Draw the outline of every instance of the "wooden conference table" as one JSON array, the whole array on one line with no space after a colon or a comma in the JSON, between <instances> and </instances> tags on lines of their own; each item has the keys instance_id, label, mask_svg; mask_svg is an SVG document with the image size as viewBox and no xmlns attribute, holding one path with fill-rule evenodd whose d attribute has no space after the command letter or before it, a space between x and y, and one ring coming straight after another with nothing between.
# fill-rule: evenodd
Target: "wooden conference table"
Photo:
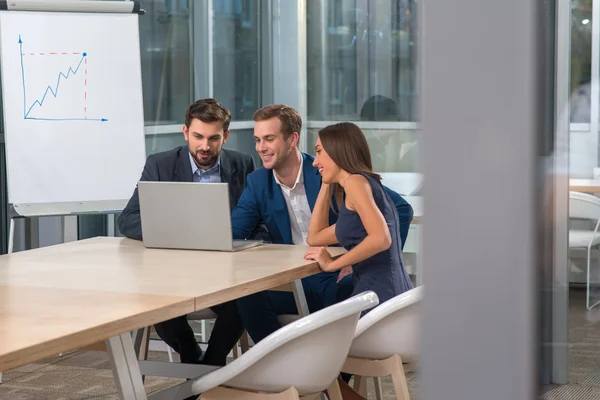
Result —
<instances>
[{"instance_id":1,"label":"wooden conference table","mask_svg":"<svg viewBox=\"0 0 600 400\"><path fill-rule=\"evenodd\" d=\"M320 272L317 263L303 260L307 246L278 245L268 244L238 252L216 252L148 249L140 242L122 238L97 237L85 240L0 256L0 371L5 371L50 356L105 340L120 399L146 399L140 368L134 348L131 332L158 322L199 310L256 292L293 282L297 300L303 296L299 279ZM169 368L179 368L178 372L167 376L193 377L209 371L203 366L171 364ZM180 390L150 397L158 399L184 395L189 390L188 386ZM331 255L338 256L345 250L340 248L330 248Z\"/></svg>"}]
</instances>

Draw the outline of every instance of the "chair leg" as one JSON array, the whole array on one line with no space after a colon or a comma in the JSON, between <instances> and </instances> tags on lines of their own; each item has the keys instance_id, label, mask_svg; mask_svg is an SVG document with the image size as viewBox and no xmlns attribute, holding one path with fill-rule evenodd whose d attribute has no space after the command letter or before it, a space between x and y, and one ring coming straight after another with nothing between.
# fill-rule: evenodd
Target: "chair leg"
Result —
<instances>
[{"instance_id":1,"label":"chair leg","mask_svg":"<svg viewBox=\"0 0 600 400\"><path fill-rule=\"evenodd\" d=\"M142 344L140 348L140 352L138 355L138 360L146 360L148 359L148 355L150 339L150 335L151 327L145 327L143 331L142 338ZM145 380L145 375L142 375L142 382L146 381Z\"/></svg>"},{"instance_id":2,"label":"chair leg","mask_svg":"<svg viewBox=\"0 0 600 400\"><path fill-rule=\"evenodd\" d=\"M241 337L240 338L239 342L240 348L238 353L238 345L236 344L232 350L233 352L233 358L236 359L240 356L239 355L244 353L248 351L249 349L249 341L248 334L246 330L244 330Z\"/></svg>"},{"instance_id":3,"label":"chair leg","mask_svg":"<svg viewBox=\"0 0 600 400\"><path fill-rule=\"evenodd\" d=\"M148 356L149 345L150 339L150 327L146 327L144 328L143 329L142 338L142 342L138 356L139 361L140 360L147 360Z\"/></svg>"},{"instance_id":4,"label":"chair leg","mask_svg":"<svg viewBox=\"0 0 600 400\"><path fill-rule=\"evenodd\" d=\"M300 398L298 391L293 387L281 393L282 397L278 397L278 399L285 400L299 400Z\"/></svg>"},{"instance_id":5,"label":"chair leg","mask_svg":"<svg viewBox=\"0 0 600 400\"><path fill-rule=\"evenodd\" d=\"M588 246L587 257L586 280L586 309L589 310L590 308L590 304L589 306L590 300L590 262L591 250Z\"/></svg>"},{"instance_id":6,"label":"chair leg","mask_svg":"<svg viewBox=\"0 0 600 400\"><path fill-rule=\"evenodd\" d=\"M367 381L365 376L359 376L355 375L354 378L353 389L362 396L366 398L367 398Z\"/></svg>"},{"instance_id":7,"label":"chair leg","mask_svg":"<svg viewBox=\"0 0 600 400\"><path fill-rule=\"evenodd\" d=\"M169 362L173 363L174 361L173 355L173 351L171 347L168 344L167 346L167 350L168 354Z\"/></svg>"},{"instance_id":8,"label":"chair leg","mask_svg":"<svg viewBox=\"0 0 600 400\"><path fill-rule=\"evenodd\" d=\"M391 375L392 381L396 395L396 400L410 400L410 395L408 390L408 386L405 373L401 359L397 354L394 358L394 364L392 368Z\"/></svg>"},{"instance_id":9,"label":"chair leg","mask_svg":"<svg viewBox=\"0 0 600 400\"><path fill-rule=\"evenodd\" d=\"M597 305L600 304L600 300L590 305L591 293L590 295L591 277L591 247L588 247L587 260L587 269L586 290L586 306L587 310L590 310Z\"/></svg>"},{"instance_id":10,"label":"chair leg","mask_svg":"<svg viewBox=\"0 0 600 400\"><path fill-rule=\"evenodd\" d=\"M322 400L322 396L320 392L319 394L312 394L301 396L300 395L300 400Z\"/></svg>"},{"instance_id":11,"label":"chair leg","mask_svg":"<svg viewBox=\"0 0 600 400\"><path fill-rule=\"evenodd\" d=\"M361 395L341 378L341 376L338 376L337 381L338 386L340 390L342 400L366 400L366 396ZM326 390L326 394L330 400L331 397L329 397L330 393Z\"/></svg>"},{"instance_id":12,"label":"chair leg","mask_svg":"<svg viewBox=\"0 0 600 400\"><path fill-rule=\"evenodd\" d=\"M201 337L202 342L208 342L207 338L206 337L206 319L205 321L204 319L200 321L201 327Z\"/></svg>"},{"instance_id":13,"label":"chair leg","mask_svg":"<svg viewBox=\"0 0 600 400\"><path fill-rule=\"evenodd\" d=\"M343 400L343 399L340 388L338 383L338 379L336 378L328 388L327 391L327 395L329 400Z\"/></svg>"},{"instance_id":14,"label":"chair leg","mask_svg":"<svg viewBox=\"0 0 600 400\"><path fill-rule=\"evenodd\" d=\"M382 400L383 398L383 394L382 396L383 391L382 388L381 379L378 377L373 377L374 384L376 397L377 400Z\"/></svg>"},{"instance_id":15,"label":"chair leg","mask_svg":"<svg viewBox=\"0 0 600 400\"><path fill-rule=\"evenodd\" d=\"M231 399L248 400L299 400L300 396L295 388L291 388L281 393L259 393L240 390L219 386L201 394L201 400L227 400Z\"/></svg>"},{"instance_id":16,"label":"chair leg","mask_svg":"<svg viewBox=\"0 0 600 400\"><path fill-rule=\"evenodd\" d=\"M246 330L245 329L240 339L241 352L242 354L248 351L249 349L249 338L248 334Z\"/></svg>"},{"instance_id":17,"label":"chair leg","mask_svg":"<svg viewBox=\"0 0 600 400\"><path fill-rule=\"evenodd\" d=\"M373 360L356 358L348 356L342 368L343 372L354 374L354 389L362 395L367 397L357 389L363 386L366 390L366 385L362 381L361 376L366 376L381 377L391 375L394 388L397 400L409 400L410 398L405 374L404 365L400 356L396 354L384 360ZM376 392L379 390L377 381L375 381ZM408 364L407 368L411 369L411 364Z\"/></svg>"},{"instance_id":18,"label":"chair leg","mask_svg":"<svg viewBox=\"0 0 600 400\"><path fill-rule=\"evenodd\" d=\"M248 336L248 331L244 330L244 333L242 333L242 337L240 337L240 346L242 349L242 354L243 354L249 350L250 350L250 339Z\"/></svg>"}]
</instances>

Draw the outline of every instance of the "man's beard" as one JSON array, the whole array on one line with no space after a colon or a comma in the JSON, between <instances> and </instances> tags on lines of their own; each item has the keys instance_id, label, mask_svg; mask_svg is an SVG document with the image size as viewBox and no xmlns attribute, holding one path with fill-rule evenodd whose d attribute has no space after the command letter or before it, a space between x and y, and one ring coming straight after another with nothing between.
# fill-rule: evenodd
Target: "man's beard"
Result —
<instances>
[{"instance_id":1,"label":"man's beard","mask_svg":"<svg viewBox=\"0 0 600 400\"><path fill-rule=\"evenodd\" d=\"M209 168L213 166L216 162L218 158L218 154L216 153L212 154L208 159L203 159L198 156L198 152L193 152L192 156L198 166L204 168ZM205 154L209 154L207 153L202 153Z\"/></svg>"}]
</instances>

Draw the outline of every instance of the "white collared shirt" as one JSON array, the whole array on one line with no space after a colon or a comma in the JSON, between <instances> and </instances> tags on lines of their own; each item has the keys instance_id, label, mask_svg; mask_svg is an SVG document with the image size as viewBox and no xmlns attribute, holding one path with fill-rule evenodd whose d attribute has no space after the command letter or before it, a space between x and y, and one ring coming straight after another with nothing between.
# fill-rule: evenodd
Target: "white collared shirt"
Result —
<instances>
[{"instance_id":1,"label":"white collared shirt","mask_svg":"<svg viewBox=\"0 0 600 400\"><path fill-rule=\"evenodd\" d=\"M302 244L307 245L306 240L308 233L308 228L311 215L310 207L307 199L303 177L303 158L302 156L300 167L294 186L290 188L280 182L274 173L275 181L281 188L287 206L290 223L293 244Z\"/></svg>"}]
</instances>

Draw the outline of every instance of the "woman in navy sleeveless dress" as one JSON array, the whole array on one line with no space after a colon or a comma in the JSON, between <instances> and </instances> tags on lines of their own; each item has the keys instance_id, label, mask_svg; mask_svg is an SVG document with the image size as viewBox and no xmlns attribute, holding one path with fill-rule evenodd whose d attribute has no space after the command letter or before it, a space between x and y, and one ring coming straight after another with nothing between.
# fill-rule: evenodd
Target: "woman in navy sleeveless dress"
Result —
<instances>
[{"instance_id":1,"label":"woman in navy sleeveless dress","mask_svg":"<svg viewBox=\"0 0 600 400\"><path fill-rule=\"evenodd\" d=\"M348 252L334 261L324 247L311 248L304 258L317 260L324 271L333 271L351 266L355 286L353 295L372 289L378 296L380 304L412 288L412 284L403 264L398 213L393 202L385 191L378 175L372 172L370 153L364 134L355 124L346 122L332 125L321 130L315 147L316 155L314 164L322 175L323 184L312 213L308 234L307 243L312 246L324 246L340 243ZM328 226L328 215L331 204L332 191L336 192L339 215L335 225Z\"/></svg>"},{"instance_id":2,"label":"woman in navy sleeveless dress","mask_svg":"<svg viewBox=\"0 0 600 400\"><path fill-rule=\"evenodd\" d=\"M412 288L412 284L403 264L400 235L399 220L396 208L378 180L366 174L361 174L369 181L375 202L383 216L391 235L391 244L388 249L376 254L369 258L352 265L352 272L355 285L353 295L369 290L373 291L378 295L380 304ZM345 206L345 193L340 204L340 210L335 230L336 236L340 243L348 252L365 239L367 233L359 215L356 211L350 210Z\"/></svg>"}]
</instances>

